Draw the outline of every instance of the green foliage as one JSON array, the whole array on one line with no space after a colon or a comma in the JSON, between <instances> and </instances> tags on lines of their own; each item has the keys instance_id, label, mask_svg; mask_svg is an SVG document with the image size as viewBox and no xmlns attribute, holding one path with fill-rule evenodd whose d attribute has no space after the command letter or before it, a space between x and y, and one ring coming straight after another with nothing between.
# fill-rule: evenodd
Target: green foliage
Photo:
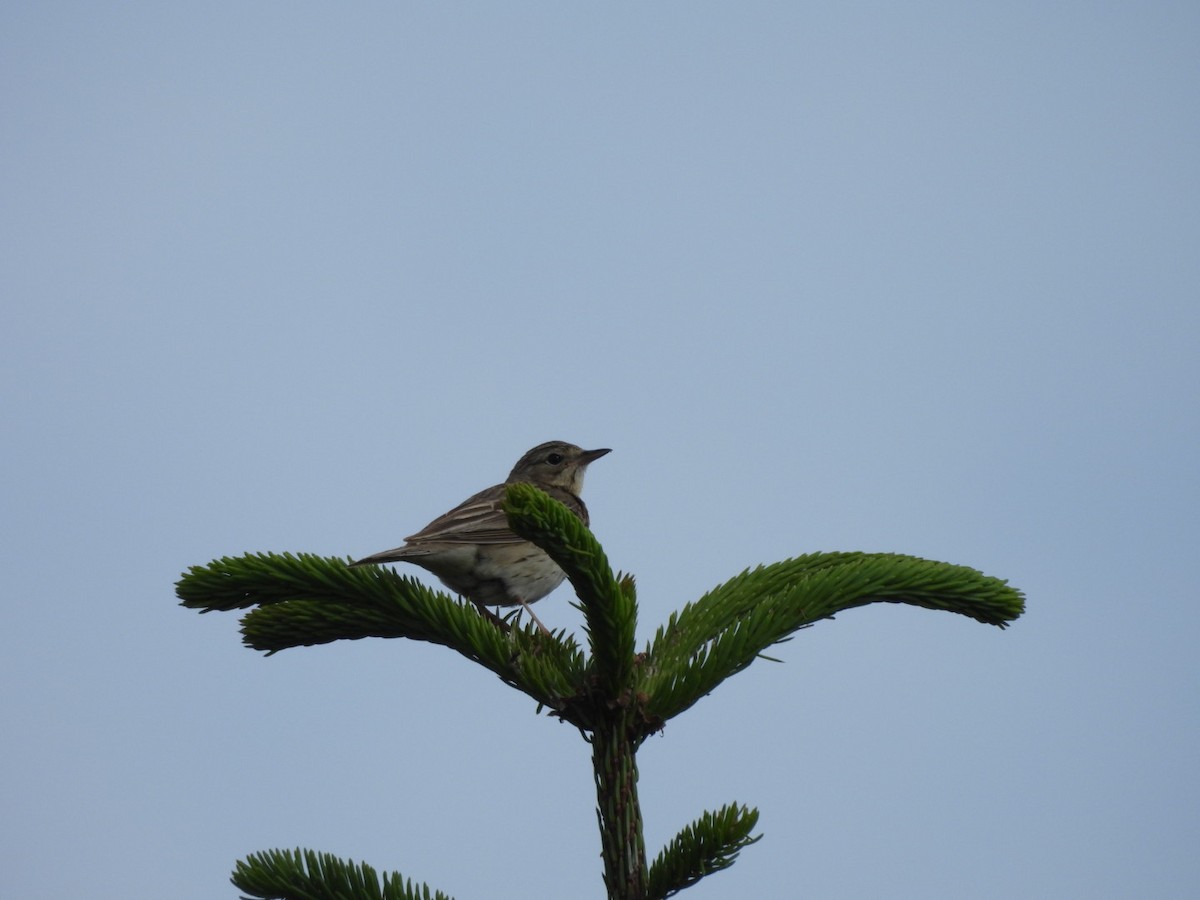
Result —
<instances>
[{"instance_id":1,"label":"green foliage","mask_svg":"<svg viewBox=\"0 0 1200 900\"><path fill-rule=\"evenodd\" d=\"M205 567L192 567L176 585L182 605L204 612L255 608L241 619L244 644L271 654L287 648L368 637L407 638L445 645L492 671L545 706L555 710L580 691L585 678L585 661L575 640L564 637L550 641L532 628L504 631L470 604L461 602L386 568L350 568L345 561L306 554L250 554L238 558L225 557Z\"/></svg>"},{"instance_id":2,"label":"green foliage","mask_svg":"<svg viewBox=\"0 0 1200 900\"><path fill-rule=\"evenodd\" d=\"M504 508L512 530L546 551L562 568L580 600L585 617L585 628L592 652L594 673L601 690L614 695L628 686L633 663L636 622L636 601L631 578L623 583L614 574L601 547L587 527L563 505L532 485L519 483L507 486Z\"/></svg>"},{"instance_id":3,"label":"green foliage","mask_svg":"<svg viewBox=\"0 0 1200 900\"><path fill-rule=\"evenodd\" d=\"M662 851L650 866L646 882L645 900L662 900L696 883L704 876L731 866L736 860L741 849L759 840L761 836L751 837L750 833L758 822L758 811L739 804L730 804L715 812L706 812L699 820L683 829Z\"/></svg>"},{"instance_id":4,"label":"green foliage","mask_svg":"<svg viewBox=\"0 0 1200 900\"><path fill-rule=\"evenodd\" d=\"M606 885L610 900L661 900L732 864L750 842L758 811L734 804L704 815L678 835L647 867L637 789L636 749L646 737L797 631L844 610L874 602L900 603L951 612L1003 628L1024 611L1024 596L1006 583L970 568L894 554L816 553L745 571L672 615L641 654L635 652L637 605L633 577L614 574L595 536L566 508L530 484L509 485L503 505L513 531L545 550L563 569L581 602L590 654L563 632L548 636L532 627L505 629L478 609L385 568L349 568L346 561L305 554L249 554L191 568L176 585L182 605L205 612L243 610L243 643L269 655L284 649L366 637L405 638L441 644L482 665L582 731L592 745ZM309 851L259 853L238 864L233 882L252 897L315 900L431 900L445 897L389 874L380 880L373 869Z\"/></svg>"},{"instance_id":5,"label":"green foliage","mask_svg":"<svg viewBox=\"0 0 1200 900\"><path fill-rule=\"evenodd\" d=\"M726 678L747 667L770 646L788 639L798 630L841 611L875 602L905 603L930 609L949 611L1002 627L1023 612L1023 596L1004 582L970 568L895 554L818 553L748 570L671 616L666 626L659 628L647 652L638 689L645 697L647 717L662 723L688 708Z\"/></svg>"},{"instance_id":6,"label":"green foliage","mask_svg":"<svg viewBox=\"0 0 1200 900\"><path fill-rule=\"evenodd\" d=\"M355 865L352 861L344 862L329 854L297 849L293 851L277 850L256 853L238 862L231 881L250 897L262 900L453 900L438 890L433 892L425 885L415 886L398 873L387 873L381 879L373 868L365 863Z\"/></svg>"}]
</instances>

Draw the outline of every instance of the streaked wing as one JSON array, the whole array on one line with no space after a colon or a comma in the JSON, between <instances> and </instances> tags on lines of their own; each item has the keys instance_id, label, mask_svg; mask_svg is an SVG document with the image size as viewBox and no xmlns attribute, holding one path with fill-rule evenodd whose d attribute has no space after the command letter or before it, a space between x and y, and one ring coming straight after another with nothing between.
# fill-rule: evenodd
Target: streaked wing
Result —
<instances>
[{"instance_id":1,"label":"streaked wing","mask_svg":"<svg viewBox=\"0 0 1200 900\"><path fill-rule=\"evenodd\" d=\"M431 522L420 531L405 538L409 544L442 543L498 544L522 543L522 539L509 530L506 517L500 505L504 495L504 485L497 485L480 492Z\"/></svg>"}]
</instances>

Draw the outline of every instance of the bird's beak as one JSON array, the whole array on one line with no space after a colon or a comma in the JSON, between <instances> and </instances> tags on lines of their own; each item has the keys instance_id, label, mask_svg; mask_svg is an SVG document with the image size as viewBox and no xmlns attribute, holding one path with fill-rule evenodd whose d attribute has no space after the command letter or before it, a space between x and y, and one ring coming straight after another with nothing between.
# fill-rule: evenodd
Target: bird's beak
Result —
<instances>
[{"instance_id":1,"label":"bird's beak","mask_svg":"<svg viewBox=\"0 0 1200 900\"><path fill-rule=\"evenodd\" d=\"M586 451L585 450L581 456L581 460L585 466L586 465L611 452L611 448L603 448Z\"/></svg>"}]
</instances>

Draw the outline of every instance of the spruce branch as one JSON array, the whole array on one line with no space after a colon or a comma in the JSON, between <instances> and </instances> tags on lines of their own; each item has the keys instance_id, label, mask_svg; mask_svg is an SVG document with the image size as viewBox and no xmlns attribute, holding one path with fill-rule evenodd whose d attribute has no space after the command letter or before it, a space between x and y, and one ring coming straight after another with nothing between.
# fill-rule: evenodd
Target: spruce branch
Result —
<instances>
[{"instance_id":1,"label":"spruce branch","mask_svg":"<svg viewBox=\"0 0 1200 900\"><path fill-rule=\"evenodd\" d=\"M417 581L384 568L349 568L344 561L305 554L259 554L219 559L204 567L192 567L176 585L181 604L203 612L254 608L242 618L243 642L249 647L272 654L283 649L365 637L406 638L445 645L489 669L548 708L557 710L582 690L586 669L583 654L574 639L565 636L547 637L530 628L505 631L481 615L475 607L428 588Z\"/></svg>"},{"instance_id":2,"label":"spruce branch","mask_svg":"<svg viewBox=\"0 0 1200 900\"><path fill-rule=\"evenodd\" d=\"M663 722L691 706L729 676L747 667L770 645L786 640L797 630L843 610L876 602L893 602L958 613L1002 628L1023 611L1023 595L1003 581L966 567L896 554L837 553L814 554L746 571L687 606L659 629L647 652L638 690L646 696L647 718Z\"/></svg>"},{"instance_id":3,"label":"spruce branch","mask_svg":"<svg viewBox=\"0 0 1200 900\"><path fill-rule=\"evenodd\" d=\"M594 675L601 691L611 697L622 693L631 682L637 613L636 596L631 579L619 580L610 567L603 549L584 523L566 507L533 485L516 483L508 485L503 505L511 530L541 548L562 568L580 600L585 617L585 627L592 653Z\"/></svg>"},{"instance_id":4,"label":"spruce branch","mask_svg":"<svg viewBox=\"0 0 1200 900\"><path fill-rule=\"evenodd\" d=\"M395 872L384 874L381 880L374 868L365 863L356 864L352 861L343 861L331 855L298 848L294 851L276 850L255 853L237 863L231 882L250 897L260 900L453 900L441 891L431 891L427 885L416 885Z\"/></svg>"},{"instance_id":5,"label":"spruce branch","mask_svg":"<svg viewBox=\"0 0 1200 900\"><path fill-rule=\"evenodd\" d=\"M663 849L650 866L646 883L645 900L662 900L696 883L704 876L729 867L735 862L741 850L760 839L761 835L751 837L751 833L758 821L758 810L731 803L714 812L706 812L694 823L686 827Z\"/></svg>"}]
</instances>

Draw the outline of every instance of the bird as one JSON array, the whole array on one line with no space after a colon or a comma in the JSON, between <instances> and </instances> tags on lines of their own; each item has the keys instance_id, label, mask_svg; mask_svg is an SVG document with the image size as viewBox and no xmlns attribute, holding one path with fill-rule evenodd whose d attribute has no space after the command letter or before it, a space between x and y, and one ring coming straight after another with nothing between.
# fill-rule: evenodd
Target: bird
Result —
<instances>
[{"instance_id":1,"label":"bird","mask_svg":"<svg viewBox=\"0 0 1200 900\"><path fill-rule=\"evenodd\" d=\"M550 633L529 607L557 588L567 576L543 550L512 532L501 505L508 484L528 482L567 506L586 526L590 523L587 509L580 496L587 466L612 451L608 448L587 450L563 441L548 441L529 450L515 464L505 482L480 491L406 538L404 545L350 562L353 567L402 561L416 565L436 575L444 585L471 602L491 621L504 624L488 607L521 606L544 633Z\"/></svg>"}]
</instances>

